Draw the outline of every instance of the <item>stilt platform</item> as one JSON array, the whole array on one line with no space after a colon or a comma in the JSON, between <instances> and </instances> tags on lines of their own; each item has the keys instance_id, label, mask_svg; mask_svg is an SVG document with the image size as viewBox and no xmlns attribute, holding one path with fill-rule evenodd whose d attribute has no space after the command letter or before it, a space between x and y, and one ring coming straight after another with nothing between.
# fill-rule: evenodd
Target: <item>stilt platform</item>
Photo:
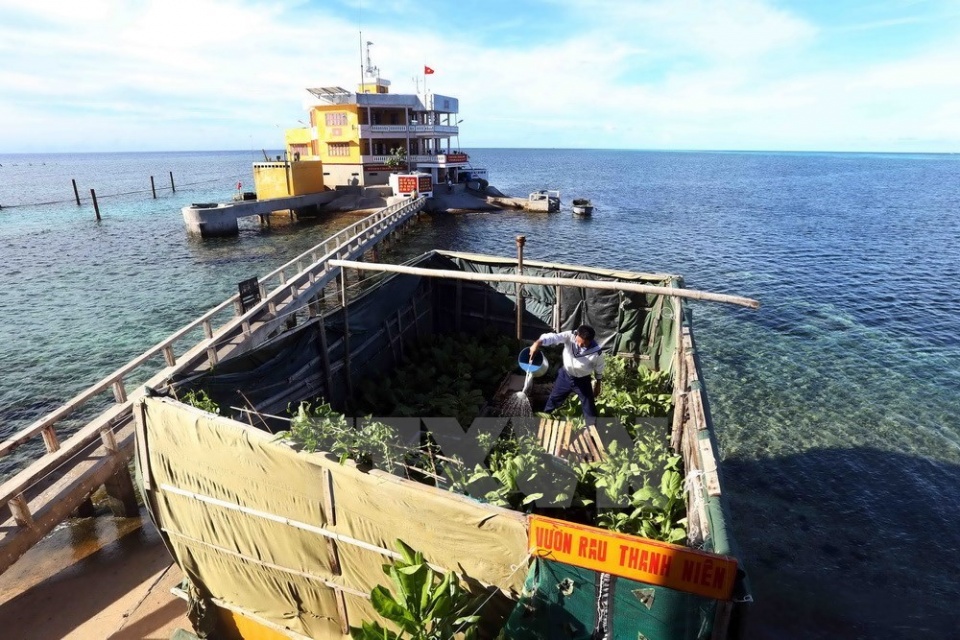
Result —
<instances>
[{"instance_id":1,"label":"stilt platform","mask_svg":"<svg viewBox=\"0 0 960 640\"><path fill-rule=\"evenodd\" d=\"M287 210L294 211L326 204L344 195L337 191L325 191L319 193L288 197L226 203L196 203L182 208L181 211L188 231L206 237L236 235L239 231L238 222L239 218L253 216L265 217L275 212Z\"/></svg>"}]
</instances>

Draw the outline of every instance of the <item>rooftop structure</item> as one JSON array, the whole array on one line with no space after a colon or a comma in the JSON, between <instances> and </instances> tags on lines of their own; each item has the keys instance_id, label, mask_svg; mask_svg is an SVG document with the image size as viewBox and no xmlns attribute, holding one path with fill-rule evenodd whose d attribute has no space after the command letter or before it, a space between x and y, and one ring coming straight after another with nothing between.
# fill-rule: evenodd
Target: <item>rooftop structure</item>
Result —
<instances>
[{"instance_id":1,"label":"rooftop structure","mask_svg":"<svg viewBox=\"0 0 960 640\"><path fill-rule=\"evenodd\" d=\"M459 135L459 103L456 98L432 93L414 94L390 94L390 81L380 77L378 68L371 64L367 42L367 61L362 81L354 92L339 86L308 88L309 127L286 130L287 156L294 160L320 160L323 164L323 183L328 188L344 185L372 185L387 184L389 175L394 170L429 172L435 183L459 182L461 173L469 166L469 156L452 147L452 139Z\"/></svg>"}]
</instances>

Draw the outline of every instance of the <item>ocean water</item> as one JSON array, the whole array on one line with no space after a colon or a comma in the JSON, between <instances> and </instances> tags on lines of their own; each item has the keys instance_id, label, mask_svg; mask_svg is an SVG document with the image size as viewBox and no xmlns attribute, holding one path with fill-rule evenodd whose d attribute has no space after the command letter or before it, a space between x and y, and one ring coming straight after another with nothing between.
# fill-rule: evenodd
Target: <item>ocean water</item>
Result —
<instances>
[{"instance_id":1,"label":"ocean water","mask_svg":"<svg viewBox=\"0 0 960 640\"><path fill-rule=\"evenodd\" d=\"M489 168L493 186L518 197L538 189L560 189L565 208L558 214L478 213L426 218L383 258L397 261L434 248L514 255L516 234L527 236L526 258L683 274L687 287L759 298L763 306L755 311L700 301L690 304L723 464L725 494L756 599L751 638L950 638L960 626L956 556L960 551L960 298L960 156L808 153L689 153L630 151L480 149L470 153L476 165ZM187 203L230 199L238 180L252 187L251 166L261 152L0 156L0 364L0 437L5 437L55 407L233 293L239 279L267 273L352 219L343 215L311 225L244 226L237 238L204 241L187 235L178 210ZM103 220L96 222L91 206L74 204L70 178L77 178L82 190L97 189ZM591 198L597 208L591 219L574 218L568 206L575 197ZM179 189L149 194L149 175L168 188L171 170ZM0 463L7 474L19 463L15 456Z\"/></svg>"}]
</instances>

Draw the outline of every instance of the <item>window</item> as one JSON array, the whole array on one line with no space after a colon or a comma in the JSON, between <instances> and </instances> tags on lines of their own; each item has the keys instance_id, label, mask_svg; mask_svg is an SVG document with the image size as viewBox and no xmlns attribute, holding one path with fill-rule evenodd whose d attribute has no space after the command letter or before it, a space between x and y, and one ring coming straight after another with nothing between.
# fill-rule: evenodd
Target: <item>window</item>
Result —
<instances>
[{"instance_id":1,"label":"window","mask_svg":"<svg viewBox=\"0 0 960 640\"><path fill-rule=\"evenodd\" d=\"M337 142L333 143L328 143L328 155L332 157L345 157L350 155L350 147L349 143Z\"/></svg>"},{"instance_id":2,"label":"window","mask_svg":"<svg viewBox=\"0 0 960 640\"><path fill-rule=\"evenodd\" d=\"M326 126L342 126L348 124L347 118L347 114L343 112L329 112L325 114L325 122Z\"/></svg>"}]
</instances>

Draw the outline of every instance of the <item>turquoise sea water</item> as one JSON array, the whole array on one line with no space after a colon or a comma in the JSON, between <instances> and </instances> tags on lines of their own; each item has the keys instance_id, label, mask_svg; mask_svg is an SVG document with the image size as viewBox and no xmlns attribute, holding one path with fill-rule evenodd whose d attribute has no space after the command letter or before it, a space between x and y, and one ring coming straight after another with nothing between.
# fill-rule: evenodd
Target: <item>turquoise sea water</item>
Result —
<instances>
[{"instance_id":1,"label":"turquoise sea water","mask_svg":"<svg viewBox=\"0 0 960 640\"><path fill-rule=\"evenodd\" d=\"M513 255L515 234L527 235L527 258L682 274L691 288L756 297L763 303L758 312L703 302L692 304L709 399L723 457L724 489L757 599L753 637L947 638L960 627L955 557L960 551L960 299L955 283L960 275L960 156L859 154L697 153L560 150L475 150L471 155L504 193L521 196L540 188L560 189L565 206L561 214L482 213L428 218L384 259L398 260L435 248ZM178 210L186 203L229 199L239 179L252 188L251 165L260 152L0 156L0 364L0 438L20 429L230 295L241 278L264 274L323 239L349 215L308 226L243 227L238 238L206 241L187 236ZM96 223L91 206L73 204L70 178L77 178L83 194L96 187L104 220ZM573 219L568 205L575 196L591 198L597 208L592 219ZM149 193L149 175L166 188L155 201ZM179 191L170 193L167 171L173 172ZM0 462L8 474L18 461Z\"/></svg>"}]
</instances>

